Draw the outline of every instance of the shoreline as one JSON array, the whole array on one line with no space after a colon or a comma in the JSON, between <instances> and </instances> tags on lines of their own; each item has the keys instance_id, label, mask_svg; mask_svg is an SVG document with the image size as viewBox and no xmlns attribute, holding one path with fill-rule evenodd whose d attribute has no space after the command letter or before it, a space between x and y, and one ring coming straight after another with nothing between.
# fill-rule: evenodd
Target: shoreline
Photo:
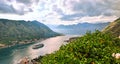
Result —
<instances>
[{"instance_id":1,"label":"shoreline","mask_svg":"<svg viewBox=\"0 0 120 64\"><path fill-rule=\"evenodd\" d=\"M20 43L15 43L10 45L0 44L1 45L0 48L1 49L12 47L17 45L20 46L18 45L22 46L20 45L25 45L37 43L42 41L48 38L42 38L40 39L36 40L38 39L30 40L25 40L18 42Z\"/></svg>"},{"instance_id":2,"label":"shoreline","mask_svg":"<svg viewBox=\"0 0 120 64\"><path fill-rule=\"evenodd\" d=\"M31 61L35 61L37 64L39 62L41 64L40 61L41 63L40 59L41 59L45 56L39 56L30 60ZM63 41L66 42L70 43L72 41L77 40L75 39L79 38L79 36L75 37L68 38L70 39L68 40Z\"/></svg>"},{"instance_id":3,"label":"shoreline","mask_svg":"<svg viewBox=\"0 0 120 64\"><path fill-rule=\"evenodd\" d=\"M68 39L70 40L66 40L63 42L70 42L77 39L78 38L80 37L78 36L76 37L72 37Z\"/></svg>"},{"instance_id":4,"label":"shoreline","mask_svg":"<svg viewBox=\"0 0 120 64\"><path fill-rule=\"evenodd\" d=\"M6 48L18 45L25 45L35 43L37 43L49 38L59 36L64 36L62 35L55 35L57 36L53 36L45 38L35 39L37 38L28 40L16 41L12 41L13 44L8 45L4 44L1 44L0 42L0 49Z\"/></svg>"},{"instance_id":5,"label":"shoreline","mask_svg":"<svg viewBox=\"0 0 120 64\"><path fill-rule=\"evenodd\" d=\"M45 56L41 56L40 54L39 56L33 58L30 58L27 56L29 58L30 61L34 61L36 62L39 61L40 64L40 61L39 61L41 58ZM40 41L42 41L49 38L40 39L35 41L41 42ZM69 39L68 38L63 40L63 43L65 40L71 40L71 38L74 38L75 36L74 37L70 37ZM27 44L29 45L29 43L18 44L21 45L19 47ZM34 42L33 44L30 44L30 45L34 45L34 43L36 44L37 42ZM20 58L20 59L24 59L24 57L26 57L25 55L23 58ZM18 61L15 62L19 62L19 58ZM55 36L55 37L58 37L58 36ZM17 46L15 46L16 48ZM12 46L11 48L13 48ZM30 43L32 43L30 42Z\"/></svg>"}]
</instances>

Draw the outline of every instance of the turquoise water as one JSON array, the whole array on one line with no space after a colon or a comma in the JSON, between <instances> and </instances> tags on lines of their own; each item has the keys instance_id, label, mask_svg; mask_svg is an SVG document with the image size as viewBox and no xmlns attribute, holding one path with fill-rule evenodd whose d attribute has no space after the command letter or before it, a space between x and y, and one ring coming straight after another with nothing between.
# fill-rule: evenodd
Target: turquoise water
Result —
<instances>
[{"instance_id":1,"label":"turquoise water","mask_svg":"<svg viewBox=\"0 0 120 64\"><path fill-rule=\"evenodd\" d=\"M31 59L35 58L41 55L41 56L47 54L49 54L57 50L59 50L60 46L64 44L65 44L67 43L63 41L70 39L69 38L74 36L72 35L73 36L68 35L70 36L60 36L49 38L38 43L33 44L23 45L17 45L12 47L1 49L0 50L0 64L17 64L18 61L22 58L26 57L26 56L30 58ZM36 49L32 49L33 46L37 44L39 44L39 43L43 43L44 45L44 47L42 48Z\"/></svg>"}]
</instances>

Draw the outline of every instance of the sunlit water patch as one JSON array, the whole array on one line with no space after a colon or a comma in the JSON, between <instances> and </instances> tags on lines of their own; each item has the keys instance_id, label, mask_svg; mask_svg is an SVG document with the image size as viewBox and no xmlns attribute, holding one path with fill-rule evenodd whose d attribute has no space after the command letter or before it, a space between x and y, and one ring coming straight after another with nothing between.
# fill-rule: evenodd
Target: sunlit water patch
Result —
<instances>
[{"instance_id":1,"label":"sunlit water patch","mask_svg":"<svg viewBox=\"0 0 120 64\"><path fill-rule=\"evenodd\" d=\"M8 48L2 49L0 49L0 64L17 64L18 61L22 58L26 57L26 56L30 58L31 59L33 59L37 57L42 56L46 54L49 54L57 50L59 50L60 46L64 44L65 44L67 43L63 41L67 40L72 37L76 37L77 35L72 36L74 35L68 35L66 36L60 36L49 38L38 43L34 44L20 46L16 46ZM37 49L33 49L32 47L37 44L39 44L42 43L44 44L44 47Z\"/></svg>"}]
</instances>

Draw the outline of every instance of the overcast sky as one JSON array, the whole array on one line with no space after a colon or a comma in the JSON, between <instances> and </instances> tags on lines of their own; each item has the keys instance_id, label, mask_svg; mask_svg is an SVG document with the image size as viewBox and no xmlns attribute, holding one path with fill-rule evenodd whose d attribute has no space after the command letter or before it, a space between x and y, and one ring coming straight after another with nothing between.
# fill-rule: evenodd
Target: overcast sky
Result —
<instances>
[{"instance_id":1,"label":"overcast sky","mask_svg":"<svg viewBox=\"0 0 120 64\"><path fill-rule=\"evenodd\" d=\"M114 20L119 17L120 17L120 0L0 0L0 18L10 19L17 20L37 20L43 23L48 24L55 24L57 25L62 24L66 25L73 24L81 23L85 22L94 23L106 22L110 22Z\"/></svg>"}]
</instances>

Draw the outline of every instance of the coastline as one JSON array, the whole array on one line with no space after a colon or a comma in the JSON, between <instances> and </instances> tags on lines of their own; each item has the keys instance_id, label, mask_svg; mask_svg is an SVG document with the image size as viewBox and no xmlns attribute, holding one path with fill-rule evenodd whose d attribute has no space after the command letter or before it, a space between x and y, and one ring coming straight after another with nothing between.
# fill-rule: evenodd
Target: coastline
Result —
<instances>
[{"instance_id":1,"label":"coastline","mask_svg":"<svg viewBox=\"0 0 120 64\"><path fill-rule=\"evenodd\" d=\"M0 49L11 47L18 45L25 45L30 44L34 43L32 44L40 42L48 38L42 38L40 39L36 40L38 39L31 40L27 40L21 41L17 43L12 44L10 45L0 44ZM17 42L17 41L16 40L16 42Z\"/></svg>"},{"instance_id":2,"label":"coastline","mask_svg":"<svg viewBox=\"0 0 120 64\"><path fill-rule=\"evenodd\" d=\"M72 41L77 39L78 38L80 37L78 36L76 37L72 37L68 39L70 40L66 40L63 42L72 42Z\"/></svg>"},{"instance_id":3,"label":"coastline","mask_svg":"<svg viewBox=\"0 0 120 64\"><path fill-rule=\"evenodd\" d=\"M0 49L11 47L17 45L24 45L34 43L40 42L48 38L59 36L63 36L63 34L59 34L49 37L37 39L36 38L28 40L27 39L25 40L20 41L14 40L16 41L11 41L12 44L9 45L0 43Z\"/></svg>"},{"instance_id":4,"label":"coastline","mask_svg":"<svg viewBox=\"0 0 120 64\"><path fill-rule=\"evenodd\" d=\"M63 43L65 40L69 40L71 38L71 36L66 36L63 38L63 36L57 36L49 39L48 37L47 39L44 40L48 40L48 41L44 41L49 43L49 40L51 40L51 39L54 40L54 38L56 39L57 38L59 40L60 39L62 40ZM40 55L37 56L32 58L32 57L29 57L29 56L25 55L22 57L21 58L17 59L17 61L15 61L16 64L20 59L23 59L24 57L28 57L30 60L33 60L33 61L39 59L40 60L41 56ZM14 49L14 48L18 47L18 48L22 46L24 47L24 45L20 45L20 46L19 45L15 45L16 46L10 47L10 49ZM32 45L34 45L34 43L32 44L25 45L25 46L29 46L30 45L31 46L29 50L31 50ZM59 41L60 43L61 41ZM35 42L35 44L37 43ZM67 42L65 42L66 44ZM7 49L9 49L9 47ZM74 36L74 37L76 37ZM73 37L73 36L72 36ZM61 38L62 38L62 39ZM65 38L65 39L64 38ZM62 39L63 39L63 40ZM44 42L43 42L44 43ZM64 44L65 45L65 44ZM6 48L5 48L6 49ZM27 49L26 50L27 50ZM40 62L39 63L40 63Z\"/></svg>"}]
</instances>

